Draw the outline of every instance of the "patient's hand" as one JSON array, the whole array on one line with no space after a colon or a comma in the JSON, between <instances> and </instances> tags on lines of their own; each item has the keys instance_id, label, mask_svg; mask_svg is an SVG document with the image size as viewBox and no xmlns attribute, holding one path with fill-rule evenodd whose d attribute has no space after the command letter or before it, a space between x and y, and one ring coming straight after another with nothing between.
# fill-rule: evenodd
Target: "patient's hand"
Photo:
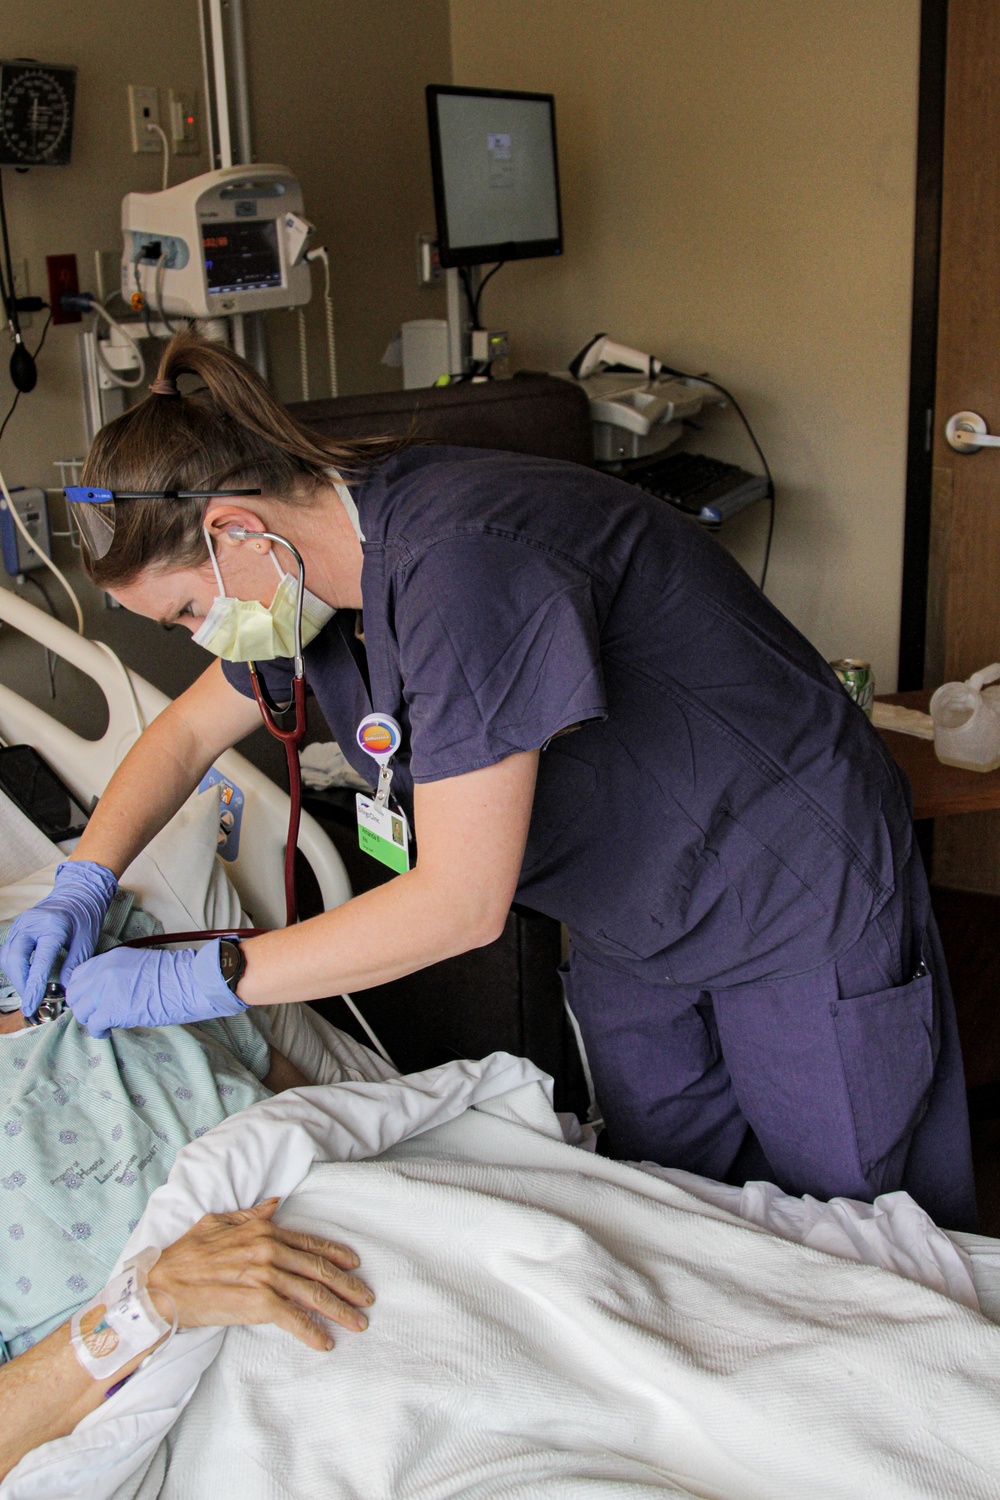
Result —
<instances>
[{"instance_id":1,"label":"patient's hand","mask_svg":"<svg viewBox=\"0 0 1000 1500\"><path fill-rule=\"evenodd\" d=\"M363 1332L368 1321L359 1308L373 1304L374 1295L364 1283L349 1273L360 1264L351 1249L314 1235L295 1232L270 1223L279 1201L272 1198L248 1210L206 1215L164 1252L149 1273L150 1291L165 1290L176 1303L180 1327L239 1325L273 1323L318 1351L333 1348L333 1338L310 1314L317 1314L346 1328Z\"/></svg>"}]
</instances>

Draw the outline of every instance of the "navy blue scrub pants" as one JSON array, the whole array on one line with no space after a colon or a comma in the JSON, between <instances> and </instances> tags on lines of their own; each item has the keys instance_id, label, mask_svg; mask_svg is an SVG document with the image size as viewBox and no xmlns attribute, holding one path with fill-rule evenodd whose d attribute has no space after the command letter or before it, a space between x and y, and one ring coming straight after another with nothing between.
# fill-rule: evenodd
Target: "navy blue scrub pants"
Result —
<instances>
[{"instance_id":1,"label":"navy blue scrub pants","mask_svg":"<svg viewBox=\"0 0 1000 1500\"><path fill-rule=\"evenodd\" d=\"M975 1231L977 1220L964 1076L951 991L922 863L915 850L884 910L868 925L857 944L832 963L794 978L715 990L652 985L600 964L572 948L564 976L569 1003L580 1024L612 1155L623 1159L649 1160L724 1181L770 1180L789 1193L870 1201L883 1192L905 1188L942 1227Z\"/></svg>"}]
</instances>

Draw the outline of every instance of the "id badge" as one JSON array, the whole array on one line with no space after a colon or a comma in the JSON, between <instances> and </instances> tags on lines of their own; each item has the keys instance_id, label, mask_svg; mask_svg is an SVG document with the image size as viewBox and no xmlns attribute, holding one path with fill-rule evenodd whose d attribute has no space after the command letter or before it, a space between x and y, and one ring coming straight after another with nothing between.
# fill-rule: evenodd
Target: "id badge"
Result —
<instances>
[{"instance_id":1,"label":"id badge","mask_svg":"<svg viewBox=\"0 0 1000 1500\"><path fill-rule=\"evenodd\" d=\"M379 766L378 786L373 797L359 792L356 798L359 840L361 850L398 873L406 873L409 869L409 831L406 818L402 811L391 807L389 803L389 791L392 779L391 762L402 741L402 732L397 722L390 715L372 714L362 719L357 732L357 743Z\"/></svg>"},{"instance_id":2,"label":"id badge","mask_svg":"<svg viewBox=\"0 0 1000 1500\"><path fill-rule=\"evenodd\" d=\"M398 873L406 873L409 869L409 832L405 815L399 810L395 810L386 803L381 805L368 795L359 792L356 797L359 845L363 851Z\"/></svg>"}]
</instances>

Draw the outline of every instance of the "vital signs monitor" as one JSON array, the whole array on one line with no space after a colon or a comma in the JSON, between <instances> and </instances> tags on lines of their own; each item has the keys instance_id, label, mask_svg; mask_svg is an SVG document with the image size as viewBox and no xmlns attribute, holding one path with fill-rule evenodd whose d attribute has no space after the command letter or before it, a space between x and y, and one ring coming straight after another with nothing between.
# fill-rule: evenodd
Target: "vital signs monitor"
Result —
<instances>
[{"instance_id":1,"label":"vital signs monitor","mask_svg":"<svg viewBox=\"0 0 1000 1500\"><path fill-rule=\"evenodd\" d=\"M311 286L305 251L311 227L304 217L301 184L285 166L253 164L214 170L157 193L128 193L122 204L123 251L121 269L121 293L127 305L136 292L154 315L203 319L302 305L310 300Z\"/></svg>"},{"instance_id":2,"label":"vital signs monitor","mask_svg":"<svg viewBox=\"0 0 1000 1500\"><path fill-rule=\"evenodd\" d=\"M447 268L563 253L556 145L554 99L553 95L430 85L426 91L440 264Z\"/></svg>"}]
</instances>

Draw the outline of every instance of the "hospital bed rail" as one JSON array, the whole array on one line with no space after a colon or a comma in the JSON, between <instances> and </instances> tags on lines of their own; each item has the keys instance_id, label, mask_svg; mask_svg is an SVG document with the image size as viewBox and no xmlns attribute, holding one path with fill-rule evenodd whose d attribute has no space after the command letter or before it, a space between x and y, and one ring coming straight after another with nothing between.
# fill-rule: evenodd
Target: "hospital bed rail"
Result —
<instances>
[{"instance_id":1,"label":"hospital bed rail","mask_svg":"<svg viewBox=\"0 0 1000 1500\"><path fill-rule=\"evenodd\" d=\"M107 646L84 637L9 590L0 588L0 621L54 652L93 680L107 701L108 725L99 739L87 739L0 682L0 734L8 743L30 744L52 766L85 808L103 793L112 775L141 732L172 700L136 673L126 668ZM289 805L288 795L234 749L219 756L214 767L244 793L238 858L224 864L243 906L258 926L276 928L285 925L284 858ZM334 845L313 817L303 812L297 845L316 877L325 910L347 901L352 893L347 873Z\"/></svg>"}]
</instances>

